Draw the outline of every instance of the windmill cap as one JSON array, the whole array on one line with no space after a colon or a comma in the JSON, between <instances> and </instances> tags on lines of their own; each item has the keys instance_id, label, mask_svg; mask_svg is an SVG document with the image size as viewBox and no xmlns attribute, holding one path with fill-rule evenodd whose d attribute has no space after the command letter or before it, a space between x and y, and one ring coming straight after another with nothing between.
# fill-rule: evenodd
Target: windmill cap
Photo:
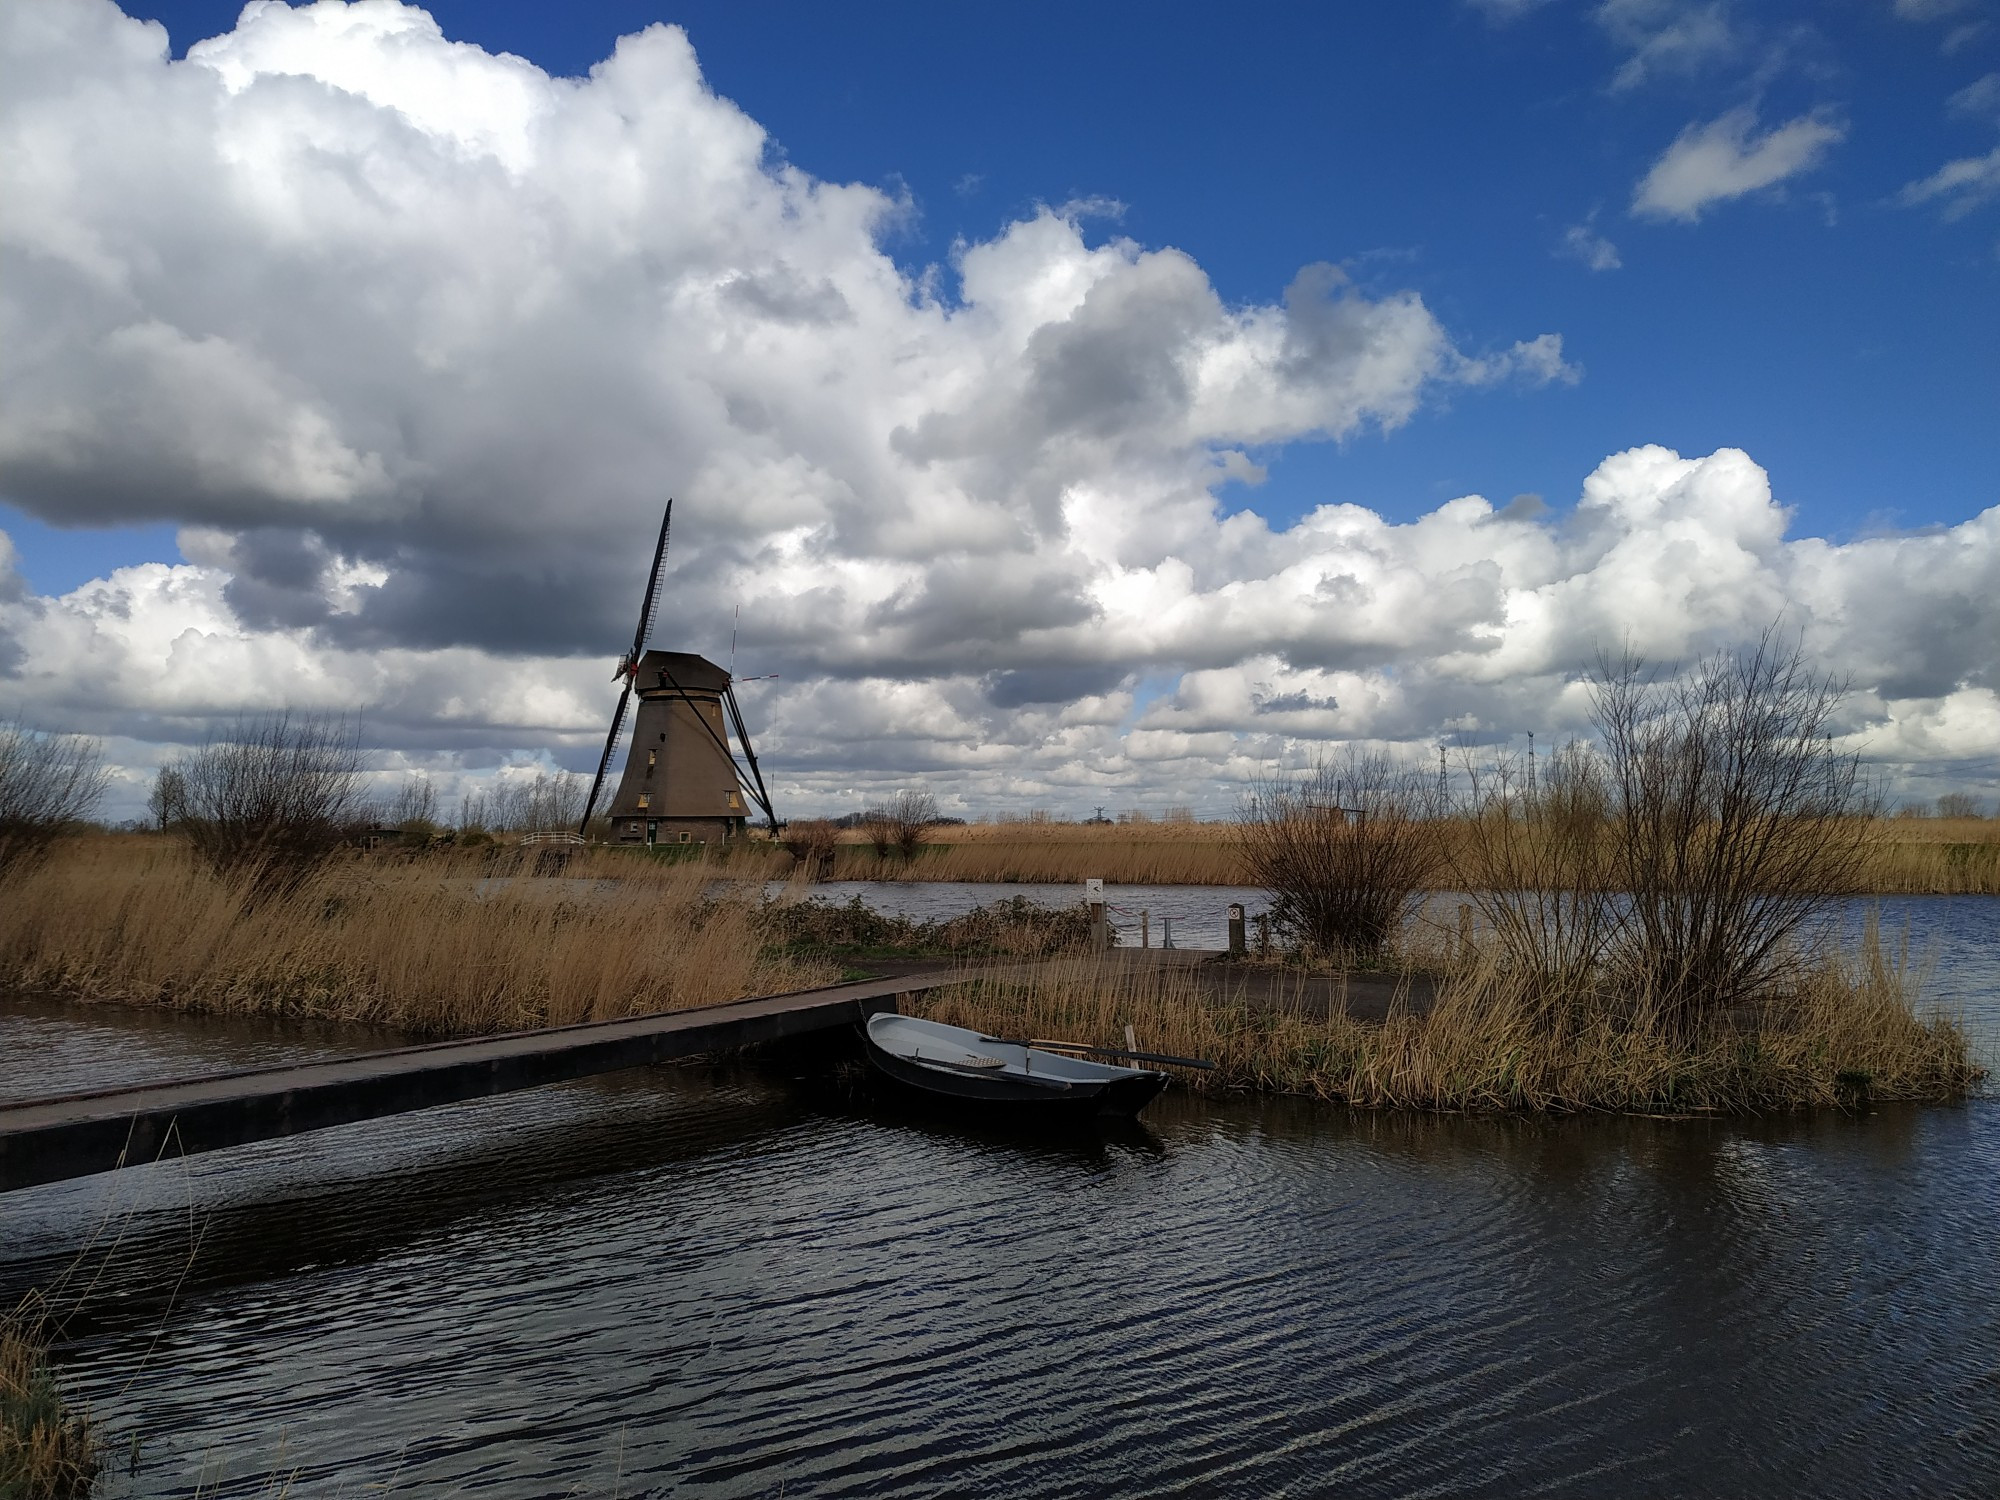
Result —
<instances>
[{"instance_id":1,"label":"windmill cap","mask_svg":"<svg viewBox=\"0 0 2000 1500\"><path fill-rule=\"evenodd\" d=\"M635 674L635 685L642 693L673 686L686 690L720 692L729 687L732 678L726 670L698 654L655 650L649 650L639 660Z\"/></svg>"}]
</instances>

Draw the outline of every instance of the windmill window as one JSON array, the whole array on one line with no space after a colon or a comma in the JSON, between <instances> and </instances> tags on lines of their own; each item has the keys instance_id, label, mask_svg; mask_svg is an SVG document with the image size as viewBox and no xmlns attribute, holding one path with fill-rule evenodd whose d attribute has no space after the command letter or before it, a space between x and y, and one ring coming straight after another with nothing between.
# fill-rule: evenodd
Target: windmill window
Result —
<instances>
[{"instance_id":1,"label":"windmill window","mask_svg":"<svg viewBox=\"0 0 2000 1500\"><path fill-rule=\"evenodd\" d=\"M727 794L727 804L730 809L738 811L741 807L741 801L738 792L730 790Z\"/></svg>"},{"instance_id":2,"label":"windmill window","mask_svg":"<svg viewBox=\"0 0 2000 1500\"><path fill-rule=\"evenodd\" d=\"M653 749L648 751L646 767L649 772L653 770L656 766L658 753L657 749Z\"/></svg>"},{"instance_id":3,"label":"windmill window","mask_svg":"<svg viewBox=\"0 0 2000 1500\"><path fill-rule=\"evenodd\" d=\"M643 811L650 807L650 794L646 793L641 793L638 798L638 808Z\"/></svg>"},{"instance_id":4,"label":"windmill window","mask_svg":"<svg viewBox=\"0 0 2000 1500\"><path fill-rule=\"evenodd\" d=\"M682 830L678 835L678 843L686 844L690 842L691 836L688 831Z\"/></svg>"}]
</instances>

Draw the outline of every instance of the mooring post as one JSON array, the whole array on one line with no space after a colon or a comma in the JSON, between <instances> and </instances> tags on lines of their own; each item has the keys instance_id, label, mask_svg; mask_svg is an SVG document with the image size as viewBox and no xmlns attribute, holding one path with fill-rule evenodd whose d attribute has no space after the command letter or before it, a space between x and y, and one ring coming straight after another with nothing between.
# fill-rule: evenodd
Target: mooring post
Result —
<instances>
[{"instance_id":1,"label":"mooring post","mask_svg":"<svg viewBox=\"0 0 2000 1500\"><path fill-rule=\"evenodd\" d=\"M1472 933L1473 907L1468 903L1460 903L1458 907L1458 956L1461 962L1469 961L1472 955Z\"/></svg>"},{"instance_id":2,"label":"mooring post","mask_svg":"<svg viewBox=\"0 0 2000 1500\"><path fill-rule=\"evenodd\" d=\"M1268 912L1260 912L1255 920L1258 928L1258 955L1260 959L1268 959L1270 952L1270 917Z\"/></svg>"},{"instance_id":3,"label":"mooring post","mask_svg":"<svg viewBox=\"0 0 2000 1500\"><path fill-rule=\"evenodd\" d=\"M1150 949L1150 916L1149 909L1142 909L1140 913L1141 945L1142 949Z\"/></svg>"},{"instance_id":4,"label":"mooring post","mask_svg":"<svg viewBox=\"0 0 2000 1500\"><path fill-rule=\"evenodd\" d=\"M1162 943L1162 949L1171 949L1175 946L1172 937L1172 917L1163 915L1162 925L1163 936Z\"/></svg>"},{"instance_id":5,"label":"mooring post","mask_svg":"<svg viewBox=\"0 0 2000 1500\"><path fill-rule=\"evenodd\" d=\"M1228 944L1229 955L1233 958L1247 957L1247 948L1244 907L1239 903L1230 903L1227 908Z\"/></svg>"},{"instance_id":6,"label":"mooring post","mask_svg":"<svg viewBox=\"0 0 2000 1500\"><path fill-rule=\"evenodd\" d=\"M1086 902L1090 925L1092 951L1102 953L1110 947L1110 935L1107 922L1102 878L1090 878L1085 881Z\"/></svg>"}]
</instances>

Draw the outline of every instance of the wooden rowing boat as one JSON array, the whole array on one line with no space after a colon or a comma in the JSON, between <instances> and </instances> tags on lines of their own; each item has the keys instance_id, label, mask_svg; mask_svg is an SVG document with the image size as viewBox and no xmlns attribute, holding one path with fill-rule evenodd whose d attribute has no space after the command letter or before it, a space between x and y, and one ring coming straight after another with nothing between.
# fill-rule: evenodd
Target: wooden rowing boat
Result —
<instances>
[{"instance_id":1,"label":"wooden rowing boat","mask_svg":"<svg viewBox=\"0 0 2000 1500\"><path fill-rule=\"evenodd\" d=\"M879 1072L903 1086L946 1100L1038 1116L1131 1117L1158 1095L1168 1080L1165 1072L1089 1060L983 1035L976 1031L893 1013L871 1016L864 1031L869 1059Z\"/></svg>"}]
</instances>

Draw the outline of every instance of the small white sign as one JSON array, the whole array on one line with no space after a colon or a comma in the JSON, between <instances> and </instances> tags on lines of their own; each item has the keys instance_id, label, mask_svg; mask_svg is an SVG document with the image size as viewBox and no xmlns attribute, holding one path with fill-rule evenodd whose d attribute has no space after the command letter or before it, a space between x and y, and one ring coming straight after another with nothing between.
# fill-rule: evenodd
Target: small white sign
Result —
<instances>
[{"instance_id":1,"label":"small white sign","mask_svg":"<svg viewBox=\"0 0 2000 1500\"><path fill-rule=\"evenodd\" d=\"M1087 900L1094 902L1101 902L1103 898L1104 883L1102 879L1096 878L1091 878L1084 881Z\"/></svg>"}]
</instances>

